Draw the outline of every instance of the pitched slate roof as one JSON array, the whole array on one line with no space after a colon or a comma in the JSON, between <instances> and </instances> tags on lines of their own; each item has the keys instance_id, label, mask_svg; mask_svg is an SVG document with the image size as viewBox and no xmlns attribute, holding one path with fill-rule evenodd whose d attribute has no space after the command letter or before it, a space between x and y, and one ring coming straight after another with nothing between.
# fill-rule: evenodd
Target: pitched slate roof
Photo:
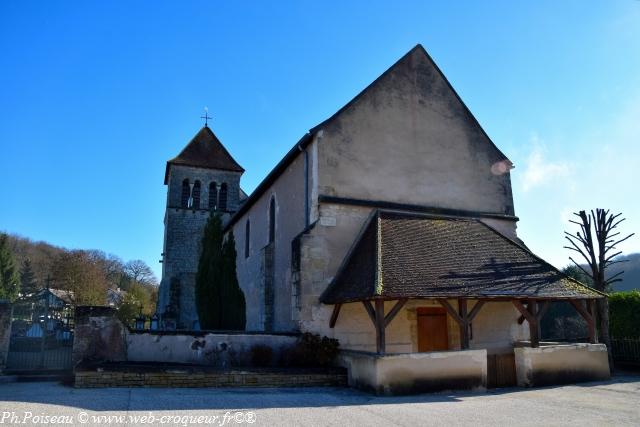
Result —
<instances>
[{"instance_id":1,"label":"pitched slate roof","mask_svg":"<svg viewBox=\"0 0 640 427\"><path fill-rule=\"evenodd\" d=\"M192 139L175 158L171 159L167 163L165 175L165 185L168 181L169 169L171 164L197 167L211 169L216 169L237 172L244 172L244 170L233 158L208 126L204 126Z\"/></svg>"},{"instance_id":2,"label":"pitched slate roof","mask_svg":"<svg viewBox=\"0 0 640 427\"><path fill-rule=\"evenodd\" d=\"M358 301L380 297L392 299L403 298L442 298L457 297L480 298L535 298L546 299L599 298L604 295L568 277L520 245L478 220L428 216L385 211L376 211L363 229L332 282L320 298L322 303L331 304Z\"/></svg>"}]
</instances>

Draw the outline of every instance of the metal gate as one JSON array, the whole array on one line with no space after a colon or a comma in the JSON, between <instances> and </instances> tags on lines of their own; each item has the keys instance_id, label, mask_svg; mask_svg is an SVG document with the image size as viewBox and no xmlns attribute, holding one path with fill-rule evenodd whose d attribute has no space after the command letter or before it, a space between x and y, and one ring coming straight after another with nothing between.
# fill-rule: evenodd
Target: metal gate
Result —
<instances>
[{"instance_id":1,"label":"metal gate","mask_svg":"<svg viewBox=\"0 0 640 427\"><path fill-rule=\"evenodd\" d=\"M19 299L14 304L9 351L7 356L6 367L7 373L20 374L68 371L72 368L73 324L74 313L71 293L67 291L61 291L53 289L45 289L31 296Z\"/></svg>"}]
</instances>

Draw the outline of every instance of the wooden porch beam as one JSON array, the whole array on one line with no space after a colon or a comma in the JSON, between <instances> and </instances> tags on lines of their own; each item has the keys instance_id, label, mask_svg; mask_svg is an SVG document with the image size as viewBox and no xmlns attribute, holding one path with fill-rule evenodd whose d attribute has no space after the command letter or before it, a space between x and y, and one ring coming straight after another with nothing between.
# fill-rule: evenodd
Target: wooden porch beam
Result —
<instances>
[{"instance_id":1,"label":"wooden porch beam","mask_svg":"<svg viewBox=\"0 0 640 427\"><path fill-rule=\"evenodd\" d=\"M532 318L531 314L528 310L519 300L512 300L512 303L521 314L523 319L528 321L529 322L533 322L536 320Z\"/></svg>"},{"instance_id":2,"label":"wooden porch beam","mask_svg":"<svg viewBox=\"0 0 640 427\"><path fill-rule=\"evenodd\" d=\"M468 320L470 324L471 323L485 303L485 301L483 300L478 300L471 311L468 316Z\"/></svg>"},{"instance_id":3,"label":"wooden porch beam","mask_svg":"<svg viewBox=\"0 0 640 427\"><path fill-rule=\"evenodd\" d=\"M465 322L463 320L456 311L447 300L443 299L440 299L439 302L446 310L451 317L460 325L461 325Z\"/></svg>"},{"instance_id":4,"label":"wooden porch beam","mask_svg":"<svg viewBox=\"0 0 640 427\"><path fill-rule=\"evenodd\" d=\"M543 302L539 309L537 316L538 323L539 322L540 322L542 318L548 309L549 309L550 303L549 301L544 301L546 302Z\"/></svg>"},{"instance_id":5,"label":"wooden porch beam","mask_svg":"<svg viewBox=\"0 0 640 427\"><path fill-rule=\"evenodd\" d=\"M571 303L575 308L579 314L583 317L587 324L589 333L590 342L594 343L597 341L597 337L594 318L587 308L584 307L581 301L577 300L570 300ZM587 306L589 306L589 302L586 302Z\"/></svg>"},{"instance_id":6,"label":"wooden porch beam","mask_svg":"<svg viewBox=\"0 0 640 427\"><path fill-rule=\"evenodd\" d=\"M385 323L385 327L389 325L389 324L399 312L403 307L407 301L407 299L399 299L394 306L390 311L385 317L384 319Z\"/></svg>"},{"instance_id":7,"label":"wooden porch beam","mask_svg":"<svg viewBox=\"0 0 640 427\"><path fill-rule=\"evenodd\" d=\"M374 325L376 324L375 313L373 306L372 306L370 301L366 300L365 301L361 301L368 314L370 319Z\"/></svg>"},{"instance_id":8,"label":"wooden porch beam","mask_svg":"<svg viewBox=\"0 0 640 427\"><path fill-rule=\"evenodd\" d=\"M334 328L339 314L341 309L342 304L339 303L334 305L333 311L330 320L330 328Z\"/></svg>"},{"instance_id":9,"label":"wooden porch beam","mask_svg":"<svg viewBox=\"0 0 640 427\"><path fill-rule=\"evenodd\" d=\"M518 319L518 324L523 324L526 319L524 315L520 315L520 317ZM528 304L525 304L524 306L524 308L525 306L528 311Z\"/></svg>"},{"instance_id":10,"label":"wooden porch beam","mask_svg":"<svg viewBox=\"0 0 640 427\"><path fill-rule=\"evenodd\" d=\"M528 303L528 309L518 300L512 300L512 302L518 311L523 315L529 324L531 347L538 347L539 345L540 329L538 319L538 315L537 302L534 300L530 300Z\"/></svg>"}]
</instances>

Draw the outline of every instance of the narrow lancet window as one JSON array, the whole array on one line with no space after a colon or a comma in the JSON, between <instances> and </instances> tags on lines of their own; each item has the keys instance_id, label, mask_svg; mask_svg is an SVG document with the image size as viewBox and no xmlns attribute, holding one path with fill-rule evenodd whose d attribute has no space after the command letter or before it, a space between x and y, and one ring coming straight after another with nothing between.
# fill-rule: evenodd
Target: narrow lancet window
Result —
<instances>
[{"instance_id":1,"label":"narrow lancet window","mask_svg":"<svg viewBox=\"0 0 640 427\"><path fill-rule=\"evenodd\" d=\"M192 208L195 209L199 209L200 207L201 184L199 180L196 180L193 187L192 196Z\"/></svg>"},{"instance_id":2,"label":"narrow lancet window","mask_svg":"<svg viewBox=\"0 0 640 427\"><path fill-rule=\"evenodd\" d=\"M217 209L218 197L218 193L217 186L216 182L211 182L209 186L209 193L208 206L210 211L214 211Z\"/></svg>"},{"instance_id":3,"label":"narrow lancet window","mask_svg":"<svg viewBox=\"0 0 640 427\"><path fill-rule=\"evenodd\" d=\"M250 246L250 221L248 220L246 221L245 230L245 245L244 250L245 254L245 258L249 258Z\"/></svg>"},{"instance_id":4,"label":"narrow lancet window","mask_svg":"<svg viewBox=\"0 0 640 427\"><path fill-rule=\"evenodd\" d=\"M182 183L181 205L181 207L186 208L190 207L189 206L190 192L190 186L189 181L188 179L184 179Z\"/></svg>"},{"instance_id":5,"label":"narrow lancet window","mask_svg":"<svg viewBox=\"0 0 640 427\"><path fill-rule=\"evenodd\" d=\"M270 243L274 242L275 238L275 223L276 217L275 219L276 212L275 199L273 196L270 201L269 210L269 231L268 235L269 239L269 243Z\"/></svg>"},{"instance_id":6,"label":"narrow lancet window","mask_svg":"<svg viewBox=\"0 0 640 427\"><path fill-rule=\"evenodd\" d=\"M220 187L219 198L219 204L218 208L222 211L227 211L227 202L228 194L227 185L226 183L222 183Z\"/></svg>"}]
</instances>

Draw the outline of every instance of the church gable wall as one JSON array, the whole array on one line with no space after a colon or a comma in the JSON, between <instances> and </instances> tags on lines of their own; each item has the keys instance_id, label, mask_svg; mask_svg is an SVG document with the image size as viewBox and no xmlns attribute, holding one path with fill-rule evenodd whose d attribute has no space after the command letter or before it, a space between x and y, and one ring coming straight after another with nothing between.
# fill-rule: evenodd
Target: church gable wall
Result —
<instances>
[{"instance_id":1,"label":"church gable wall","mask_svg":"<svg viewBox=\"0 0 640 427\"><path fill-rule=\"evenodd\" d=\"M492 143L437 70L421 49L414 49L336 116L317 128L323 131L319 147L319 195L408 204L514 215L509 172L509 163Z\"/></svg>"}]
</instances>

